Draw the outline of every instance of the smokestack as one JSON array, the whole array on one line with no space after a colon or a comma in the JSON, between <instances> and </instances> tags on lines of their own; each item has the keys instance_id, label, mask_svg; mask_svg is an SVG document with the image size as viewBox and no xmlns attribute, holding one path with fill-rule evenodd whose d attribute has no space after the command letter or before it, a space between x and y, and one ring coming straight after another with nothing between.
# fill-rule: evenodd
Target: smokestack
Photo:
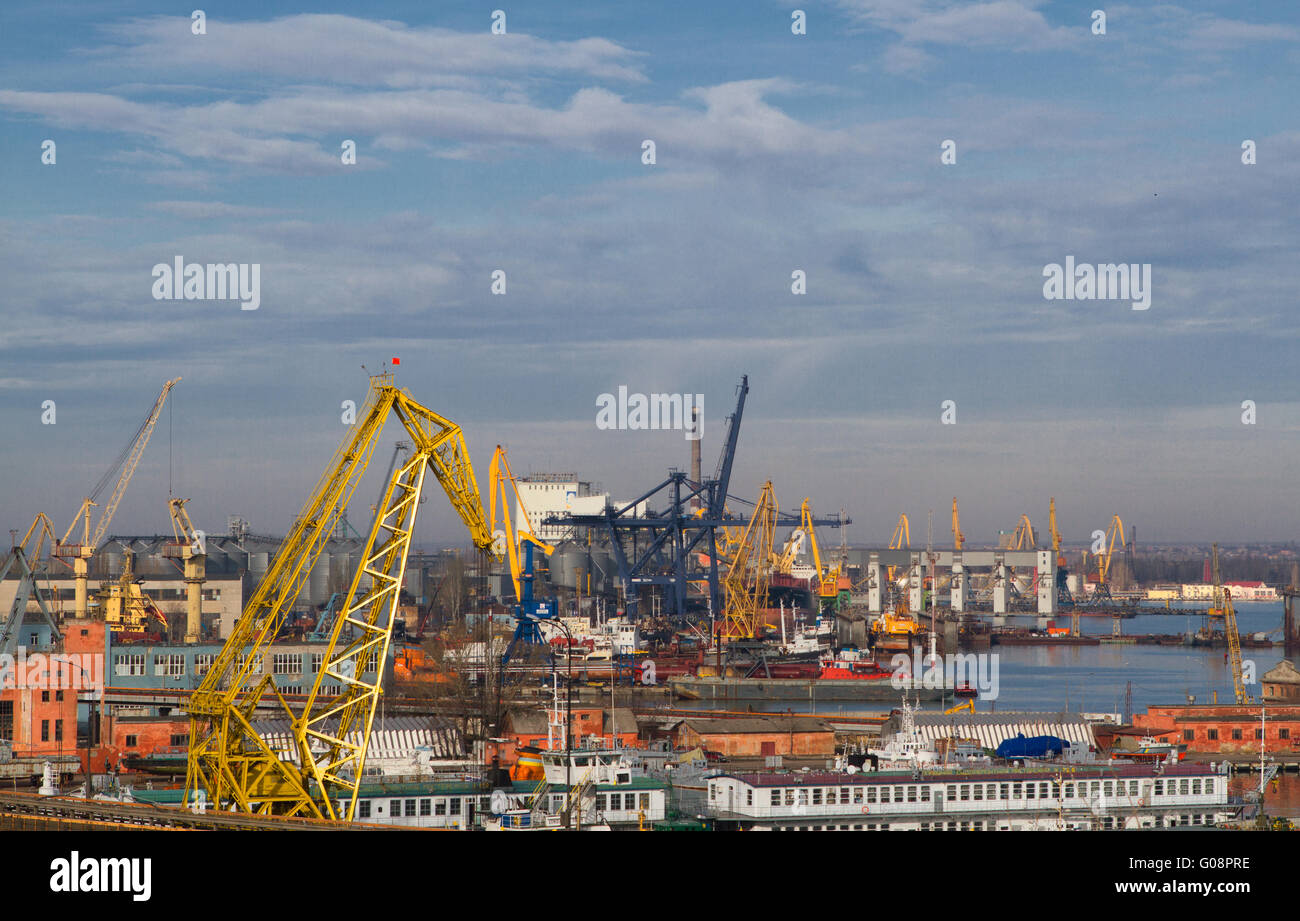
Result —
<instances>
[{"instance_id":1,"label":"smokestack","mask_svg":"<svg viewBox=\"0 0 1300 921\"><path fill-rule=\"evenodd\" d=\"M698 437L691 441L691 477L694 483L699 484L701 480L701 445L702 437ZM699 433L700 413L699 407L695 406L692 410L692 432ZM701 505L698 493L691 503L692 510L698 510Z\"/></svg>"}]
</instances>

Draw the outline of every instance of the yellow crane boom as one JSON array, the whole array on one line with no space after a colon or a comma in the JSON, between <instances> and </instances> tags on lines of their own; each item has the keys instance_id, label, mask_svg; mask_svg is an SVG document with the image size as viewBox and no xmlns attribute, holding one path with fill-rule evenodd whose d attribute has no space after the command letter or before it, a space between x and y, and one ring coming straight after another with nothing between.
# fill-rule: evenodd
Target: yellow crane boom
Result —
<instances>
[{"instance_id":1,"label":"yellow crane boom","mask_svg":"<svg viewBox=\"0 0 1300 921\"><path fill-rule=\"evenodd\" d=\"M202 620L201 609L202 587L206 577L206 545L205 536L195 528L184 506L188 499L171 498L167 504L172 522L177 551L183 562L183 571L187 595L185 643L198 643L202 632Z\"/></svg>"},{"instance_id":2,"label":"yellow crane boom","mask_svg":"<svg viewBox=\"0 0 1300 921\"><path fill-rule=\"evenodd\" d=\"M1233 681L1236 704L1242 706L1250 704L1251 700L1245 689L1240 641L1230 590L1224 586L1220 575L1218 546L1216 542L1212 546L1212 566L1214 585L1214 602L1208 613L1210 617L1220 616L1224 617L1224 628L1230 655L1230 667Z\"/></svg>"},{"instance_id":3,"label":"yellow crane boom","mask_svg":"<svg viewBox=\"0 0 1300 921\"><path fill-rule=\"evenodd\" d=\"M353 432L345 438L310 495L219 655L187 705L191 722L186 797L201 789L212 808L262 814L306 815L332 819L353 817L373 720L377 708L399 595L426 472L431 469L481 551L490 551L492 538L461 429L393 385L391 373L373 376L367 401ZM295 709L284 700L271 673L263 674L263 659L352 497L390 414L396 416L412 438L413 454L392 475L370 529L361 562L335 618L321 666L305 703ZM259 707L291 721L294 751L283 754L259 734L253 724ZM336 696L325 683L341 689Z\"/></svg>"},{"instance_id":4,"label":"yellow crane boom","mask_svg":"<svg viewBox=\"0 0 1300 921\"><path fill-rule=\"evenodd\" d=\"M499 559L508 559L516 599L522 601L520 551L525 540L533 544L549 557L556 548L532 534L531 522L514 478L508 465L505 448L497 444L489 471L489 491L490 527L493 537L492 553ZM519 529L515 529L509 509L509 498L512 493L522 513ZM500 520L496 509L500 500Z\"/></svg>"},{"instance_id":5,"label":"yellow crane boom","mask_svg":"<svg viewBox=\"0 0 1300 921\"><path fill-rule=\"evenodd\" d=\"M954 537L954 546L957 551L961 551L963 547L965 539L960 527L957 497L954 497L952 503L952 530Z\"/></svg>"},{"instance_id":6,"label":"yellow crane boom","mask_svg":"<svg viewBox=\"0 0 1300 921\"><path fill-rule=\"evenodd\" d=\"M55 552L57 556L73 558L74 580L74 611L78 618L86 617L89 563L115 514L117 508L143 454L170 391L182 378L178 377L165 383L153 406L126 449L122 453L89 496L85 497ZM95 499L115 473L119 472L114 487L92 535L90 525L90 509L97 504ZM84 525L81 543L68 543L79 521Z\"/></svg>"},{"instance_id":7,"label":"yellow crane boom","mask_svg":"<svg viewBox=\"0 0 1300 921\"><path fill-rule=\"evenodd\" d=\"M770 567L778 510L772 485L769 480L763 487L751 517L744 531L724 580L725 599L724 612L728 635L734 638L754 638L760 634L760 619L766 606L767 590L770 580Z\"/></svg>"}]
</instances>

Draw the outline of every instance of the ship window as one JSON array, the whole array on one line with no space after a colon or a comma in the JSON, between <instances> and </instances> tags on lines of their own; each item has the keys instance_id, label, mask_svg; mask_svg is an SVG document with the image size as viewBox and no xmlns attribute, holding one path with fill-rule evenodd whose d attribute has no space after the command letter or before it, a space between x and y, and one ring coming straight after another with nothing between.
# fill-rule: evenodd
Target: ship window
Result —
<instances>
[{"instance_id":1,"label":"ship window","mask_svg":"<svg viewBox=\"0 0 1300 921\"><path fill-rule=\"evenodd\" d=\"M929 786L921 786L920 796L921 802L929 802L931 798L931 790Z\"/></svg>"},{"instance_id":2,"label":"ship window","mask_svg":"<svg viewBox=\"0 0 1300 921\"><path fill-rule=\"evenodd\" d=\"M794 792L793 788L785 788L785 805L789 806L794 804Z\"/></svg>"},{"instance_id":3,"label":"ship window","mask_svg":"<svg viewBox=\"0 0 1300 921\"><path fill-rule=\"evenodd\" d=\"M432 806L431 799L427 798L422 798L420 801L420 809L419 813L421 817L431 816L432 812Z\"/></svg>"},{"instance_id":4,"label":"ship window","mask_svg":"<svg viewBox=\"0 0 1300 921\"><path fill-rule=\"evenodd\" d=\"M853 790L853 803L858 804L863 804L863 789L859 787Z\"/></svg>"},{"instance_id":5,"label":"ship window","mask_svg":"<svg viewBox=\"0 0 1300 921\"><path fill-rule=\"evenodd\" d=\"M1033 783L1029 783L1025 785L1025 797L1028 799L1032 799L1036 797L1037 788L1037 784Z\"/></svg>"},{"instance_id":6,"label":"ship window","mask_svg":"<svg viewBox=\"0 0 1300 921\"><path fill-rule=\"evenodd\" d=\"M1064 786L1064 798L1074 798L1074 783L1065 783Z\"/></svg>"},{"instance_id":7,"label":"ship window","mask_svg":"<svg viewBox=\"0 0 1300 921\"><path fill-rule=\"evenodd\" d=\"M371 818L371 802L368 800L361 800L358 805L359 818Z\"/></svg>"},{"instance_id":8,"label":"ship window","mask_svg":"<svg viewBox=\"0 0 1300 921\"><path fill-rule=\"evenodd\" d=\"M598 812L604 812L607 808L607 799L605 794L596 795L595 803L595 807ZM711 797L716 799L716 797L712 796L713 790L711 787Z\"/></svg>"},{"instance_id":9,"label":"ship window","mask_svg":"<svg viewBox=\"0 0 1300 921\"><path fill-rule=\"evenodd\" d=\"M1187 795L1189 791L1189 782L1186 778L1179 781L1179 793L1182 795Z\"/></svg>"},{"instance_id":10,"label":"ship window","mask_svg":"<svg viewBox=\"0 0 1300 921\"><path fill-rule=\"evenodd\" d=\"M909 803L913 803L917 801L917 787L913 785L906 787L907 800Z\"/></svg>"},{"instance_id":11,"label":"ship window","mask_svg":"<svg viewBox=\"0 0 1300 921\"><path fill-rule=\"evenodd\" d=\"M753 805L753 789L751 788L746 790L746 805Z\"/></svg>"},{"instance_id":12,"label":"ship window","mask_svg":"<svg viewBox=\"0 0 1300 921\"><path fill-rule=\"evenodd\" d=\"M1159 796L1163 794L1163 780L1157 780L1154 782L1153 793L1154 796Z\"/></svg>"},{"instance_id":13,"label":"ship window","mask_svg":"<svg viewBox=\"0 0 1300 921\"><path fill-rule=\"evenodd\" d=\"M417 808L417 799L407 799L405 802L405 816L410 817L415 817Z\"/></svg>"},{"instance_id":14,"label":"ship window","mask_svg":"<svg viewBox=\"0 0 1300 921\"><path fill-rule=\"evenodd\" d=\"M983 797L983 784L973 784L973 800L980 801Z\"/></svg>"},{"instance_id":15,"label":"ship window","mask_svg":"<svg viewBox=\"0 0 1300 921\"><path fill-rule=\"evenodd\" d=\"M1113 785L1112 781L1107 781L1104 783L1103 794L1109 796L1113 795Z\"/></svg>"},{"instance_id":16,"label":"ship window","mask_svg":"<svg viewBox=\"0 0 1300 921\"><path fill-rule=\"evenodd\" d=\"M1191 793L1198 796L1201 792L1201 780L1199 779L1193 779L1191 785Z\"/></svg>"},{"instance_id":17,"label":"ship window","mask_svg":"<svg viewBox=\"0 0 1300 921\"><path fill-rule=\"evenodd\" d=\"M825 792L825 804L832 805L836 803L836 788L827 788ZM814 791L814 804L818 803L818 798L822 792L819 788Z\"/></svg>"},{"instance_id":18,"label":"ship window","mask_svg":"<svg viewBox=\"0 0 1300 921\"><path fill-rule=\"evenodd\" d=\"M650 795L647 793L642 793L638 795L639 801L639 808L642 810L648 810L650 807Z\"/></svg>"},{"instance_id":19,"label":"ship window","mask_svg":"<svg viewBox=\"0 0 1300 921\"><path fill-rule=\"evenodd\" d=\"M957 797L956 785L947 785L946 790L946 799L949 801L954 801Z\"/></svg>"},{"instance_id":20,"label":"ship window","mask_svg":"<svg viewBox=\"0 0 1300 921\"><path fill-rule=\"evenodd\" d=\"M821 805L823 800L823 792L821 788L812 788L812 805Z\"/></svg>"},{"instance_id":21,"label":"ship window","mask_svg":"<svg viewBox=\"0 0 1300 921\"><path fill-rule=\"evenodd\" d=\"M892 787L881 787L880 798L881 803L887 803L891 802L891 795Z\"/></svg>"},{"instance_id":22,"label":"ship window","mask_svg":"<svg viewBox=\"0 0 1300 921\"><path fill-rule=\"evenodd\" d=\"M461 799L457 797L450 798L449 815L461 815Z\"/></svg>"},{"instance_id":23,"label":"ship window","mask_svg":"<svg viewBox=\"0 0 1300 921\"><path fill-rule=\"evenodd\" d=\"M389 804L389 811L391 816L398 817L401 815L401 800L391 800Z\"/></svg>"},{"instance_id":24,"label":"ship window","mask_svg":"<svg viewBox=\"0 0 1300 921\"><path fill-rule=\"evenodd\" d=\"M839 798L841 803L846 804L849 802L849 788L843 786L840 790L840 796Z\"/></svg>"},{"instance_id":25,"label":"ship window","mask_svg":"<svg viewBox=\"0 0 1300 921\"><path fill-rule=\"evenodd\" d=\"M1059 781L1053 781L1051 785L1051 796L1054 798L1060 798L1061 794L1061 785Z\"/></svg>"},{"instance_id":26,"label":"ship window","mask_svg":"<svg viewBox=\"0 0 1300 921\"><path fill-rule=\"evenodd\" d=\"M1023 795L1022 790L1022 784L1018 783L1015 783L1013 789L1013 799L1021 799Z\"/></svg>"},{"instance_id":27,"label":"ship window","mask_svg":"<svg viewBox=\"0 0 1300 921\"><path fill-rule=\"evenodd\" d=\"M771 790L770 797L770 806L780 806L782 801L781 790L775 788Z\"/></svg>"},{"instance_id":28,"label":"ship window","mask_svg":"<svg viewBox=\"0 0 1300 921\"><path fill-rule=\"evenodd\" d=\"M447 813L447 802L445 798L439 797L434 800L434 814L437 816L445 816Z\"/></svg>"},{"instance_id":29,"label":"ship window","mask_svg":"<svg viewBox=\"0 0 1300 921\"><path fill-rule=\"evenodd\" d=\"M999 798L1003 800L1009 799L1010 785L1006 783L1002 783L1000 786L1000 791Z\"/></svg>"},{"instance_id":30,"label":"ship window","mask_svg":"<svg viewBox=\"0 0 1300 921\"><path fill-rule=\"evenodd\" d=\"M866 802L869 803L877 803L877 789L874 787L868 787L866 793Z\"/></svg>"},{"instance_id":31,"label":"ship window","mask_svg":"<svg viewBox=\"0 0 1300 921\"><path fill-rule=\"evenodd\" d=\"M970 784L962 784L960 787L960 801L968 801L970 797Z\"/></svg>"}]
</instances>

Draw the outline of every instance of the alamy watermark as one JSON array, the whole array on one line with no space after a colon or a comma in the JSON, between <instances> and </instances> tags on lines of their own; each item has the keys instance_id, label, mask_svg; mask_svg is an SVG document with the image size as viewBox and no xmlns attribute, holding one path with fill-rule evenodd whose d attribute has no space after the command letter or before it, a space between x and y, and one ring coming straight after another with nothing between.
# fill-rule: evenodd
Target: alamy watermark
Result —
<instances>
[{"instance_id":1,"label":"alamy watermark","mask_svg":"<svg viewBox=\"0 0 1300 921\"><path fill-rule=\"evenodd\" d=\"M1043 295L1046 300L1132 300L1134 310L1147 310L1151 303L1151 264L1076 264L1073 256L1067 254L1064 265L1053 263L1045 265L1042 272L1044 278Z\"/></svg>"},{"instance_id":2,"label":"alamy watermark","mask_svg":"<svg viewBox=\"0 0 1300 921\"><path fill-rule=\"evenodd\" d=\"M19 647L17 656L8 653L0 654L0 690L102 690L104 686L104 655L96 653L34 653L29 655L24 647Z\"/></svg>"},{"instance_id":3,"label":"alamy watermark","mask_svg":"<svg viewBox=\"0 0 1300 921\"><path fill-rule=\"evenodd\" d=\"M920 688L958 690L965 688L977 690L980 698L986 700L996 700L999 694L1000 680L999 656L995 653L932 655L923 655L921 646L915 646L911 657L906 653L897 653L891 659L891 686L898 690L916 689Z\"/></svg>"},{"instance_id":4,"label":"alamy watermark","mask_svg":"<svg viewBox=\"0 0 1300 921\"><path fill-rule=\"evenodd\" d=\"M172 265L165 263L156 264L151 271L153 276L152 297L157 300L240 300L242 310L257 310L260 305L260 264L237 263L213 264L185 263L182 255L176 255Z\"/></svg>"},{"instance_id":5,"label":"alamy watermark","mask_svg":"<svg viewBox=\"0 0 1300 921\"><path fill-rule=\"evenodd\" d=\"M617 394L603 393L597 397L596 427L602 430L682 430L687 441L701 440L703 424L703 394L657 394L629 393L626 385L619 385Z\"/></svg>"}]
</instances>

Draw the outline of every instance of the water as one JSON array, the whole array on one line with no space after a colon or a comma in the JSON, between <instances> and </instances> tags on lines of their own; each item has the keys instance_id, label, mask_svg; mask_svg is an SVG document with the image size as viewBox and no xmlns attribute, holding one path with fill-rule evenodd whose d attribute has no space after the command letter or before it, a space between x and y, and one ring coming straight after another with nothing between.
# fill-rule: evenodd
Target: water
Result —
<instances>
[{"instance_id":1,"label":"water","mask_svg":"<svg viewBox=\"0 0 1300 921\"><path fill-rule=\"evenodd\" d=\"M1217 691L1219 703L1232 703L1235 697L1225 649L1126 645L1091 646L996 646L987 652L997 656L998 694L994 701L983 695L976 703L976 711L1005 710L1096 712L1124 714L1126 686L1132 682L1132 711L1142 713L1151 705L1186 704L1190 694L1199 703L1209 704ZM889 712L890 703L747 701L733 705L740 710L848 715ZM1205 616L1152 614L1122 620L1124 634L1181 634L1195 631L1206 623ZM1242 603L1237 609L1238 628L1241 635L1279 630L1282 622L1282 603ZM1243 648L1243 661L1254 662L1257 679L1282 659L1281 646L1272 648ZM1080 617L1082 632L1089 635L1111 635L1111 617ZM1038 622L1035 616L1007 617L1008 625L1033 626ZM682 701L674 705L683 709L710 709L710 704ZM1247 685L1247 691L1258 700L1260 684ZM1058 625L1069 625L1069 615L1055 619ZM937 705L929 702L920 709L935 709Z\"/></svg>"}]
</instances>

